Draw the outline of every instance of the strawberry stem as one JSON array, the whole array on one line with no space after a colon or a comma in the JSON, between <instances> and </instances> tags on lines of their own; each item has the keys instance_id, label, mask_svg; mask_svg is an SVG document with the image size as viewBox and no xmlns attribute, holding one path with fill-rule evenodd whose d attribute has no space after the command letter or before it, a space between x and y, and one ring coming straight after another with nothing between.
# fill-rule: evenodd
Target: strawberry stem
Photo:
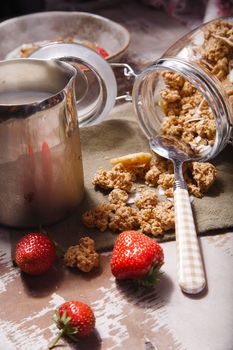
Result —
<instances>
[{"instance_id":1,"label":"strawberry stem","mask_svg":"<svg viewBox=\"0 0 233 350\"><path fill-rule=\"evenodd\" d=\"M53 239L54 246L55 244L56 254L58 258L62 258L63 257L65 253L65 249L59 244L55 241Z\"/></svg>"},{"instance_id":2,"label":"strawberry stem","mask_svg":"<svg viewBox=\"0 0 233 350\"><path fill-rule=\"evenodd\" d=\"M65 333L65 329L63 328L61 331L49 346L49 350L50 349L54 348L58 341L62 338Z\"/></svg>"}]
</instances>

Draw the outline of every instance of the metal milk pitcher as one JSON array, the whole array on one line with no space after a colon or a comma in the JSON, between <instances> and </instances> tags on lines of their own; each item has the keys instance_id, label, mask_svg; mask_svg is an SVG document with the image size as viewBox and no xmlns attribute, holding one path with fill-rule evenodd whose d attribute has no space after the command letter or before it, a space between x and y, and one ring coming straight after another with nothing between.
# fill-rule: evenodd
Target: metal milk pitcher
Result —
<instances>
[{"instance_id":1,"label":"metal milk pitcher","mask_svg":"<svg viewBox=\"0 0 233 350\"><path fill-rule=\"evenodd\" d=\"M83 169L74 88L76 69L69 64L55 60L20 59L0 62L0 210L0 224L16 227L27 227L56 222L65 217L69 213L81 202L84 191Z\"/></svg>"}]
</instances>

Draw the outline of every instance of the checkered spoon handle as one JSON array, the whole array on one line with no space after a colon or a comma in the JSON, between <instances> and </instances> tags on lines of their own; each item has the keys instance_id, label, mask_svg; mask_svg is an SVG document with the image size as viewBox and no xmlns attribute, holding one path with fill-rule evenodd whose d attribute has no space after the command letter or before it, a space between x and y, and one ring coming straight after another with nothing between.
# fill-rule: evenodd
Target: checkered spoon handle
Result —
<instances>
[{"instance_id":1,"label":"checkered spoon handle","mask_svg":"<svg viewBox=\"0 0 233 350\"><path fill-rule=\"evenodd\" d=\"M178 281L181 288L184 292L191 294L196 294L203 290L206 284L205 277L200 250L195 227L192 211L189 195L186 188L175 187L174 192L175 212L176 228L177 259L178 268Z\"/></svg>"}]
</instances>

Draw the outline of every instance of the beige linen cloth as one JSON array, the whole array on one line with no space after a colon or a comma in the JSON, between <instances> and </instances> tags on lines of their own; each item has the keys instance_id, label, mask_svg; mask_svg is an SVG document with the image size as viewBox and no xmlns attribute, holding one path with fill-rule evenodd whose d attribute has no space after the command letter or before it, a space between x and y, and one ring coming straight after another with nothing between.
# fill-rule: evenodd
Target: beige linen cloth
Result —
<instances>
[{"instance_id":1,"label":"beige linen cloth","mask_svg":"<svg viewBox=\"0 0 233 350\"><path fill-rule=\"evenodd\" d=\"M148 141L142 132L138 124L136 116L130 103L127 103L114 109L108 119L100 124L95 126L87 127L80 129L83 155L86 193L84 201L79 212L79 217L86 210L94 207L100 203L107 200L107 195L105 196L100 192L94 190L91 180L95 172L101 167L111 169L110 159L114 157L136 152L149 151ZM195 198L193 201L193 210L198 233L203 234L207 233L211 234L216 233L209 230L213 231L227 230L233 226L233 148L229 145L225 150L212 161L216 165L218 173L216 181L205 196L201 199ZM102 232L95 230L84 228L80 222L76 229L81 234L92 236L95 239L98 249L111 249L118 234L108 231ZM170 232L161 237L155 238L159 241L166 241L175 239L174 232Z\"/></svg>"},{"instance_id":2,"label":"beige linen cloth","mask_svg":"<svg viewBox=\"0 0 233 350\"><path fill-rule=\"evenodd\" d=\"M95 126L85 127L80 129L80 133L82 148L84 170L85 186L85 196L83 201L79 207L66 219L46 228L50 236L64 247L76 244L81 236L89 236L94 239L98 250L110 250L113 246L118 234L108 230L101 232L97 229L90 229L85 227L82 223L82 214L86 211L108 200L106 195L99 191L95 190L92 184L92 177L100 167L107 169L111 169L110 159L119 156L135 152L150 151L148 141L140 129L138 122L131 103L127 103L114 108L107 120ZM201 199L195 198L192 203L194 216L198 234L211 234L229 232L233 225L233 147L229 146L212 161L216 166L218 172L216 181L205 196ZM12 229L8 231L11 233L12 253L16 243L25 232ZM162 236L157 236L156 240L160 242L175 240L175 231L166 233Z\"/></svg>"}]
</instances>

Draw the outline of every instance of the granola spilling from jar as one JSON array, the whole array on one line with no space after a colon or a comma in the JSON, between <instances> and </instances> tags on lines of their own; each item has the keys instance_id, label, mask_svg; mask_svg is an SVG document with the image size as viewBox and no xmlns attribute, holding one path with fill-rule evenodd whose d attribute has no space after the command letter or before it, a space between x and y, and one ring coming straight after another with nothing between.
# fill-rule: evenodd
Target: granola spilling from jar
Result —
<instances>
[{"instance_id":1,"label":"granola spilling from jar","mask_svg":"<svg viewBox=\"0 0 233 350\"><path fill-rule=\"evenodd\" d=\"M164 81L165 87L160 93L161 97L160 106L164 112L165 116L160 129L161 134L165 136L171 136L180 140L187 144L189 144L194 151L198 153L205 147L212 147L215 141L216 127L215 120L211 109L201 93L184 78L177 73L175 73L168 71L163 71L162 76Z\"/></svg>"},{"instance_id":2,"label":"granola spilling from jar","mask_svg":"<svg viewBox=\"0 0 233 350\"><path fill-rule=\"evenodd\" d=\"M167 231L174 229L175 225L174 209L174 205L172 201L165 199L173 196L173 186L174 180L173 167L171 162L156 155L153 156L149 153L136 153L117 158L111 160L113 167L111 170L100 169L93 177L93 185L98 189L108 190L108 200L85 212L82 217L84 225L89 228L98 228L101 232L109 229L114 232L137 229L146 234L157 236L162 235ZM193 162L185 166L184 173L189 193L196 197L201 198L208 190L213 183L216 177L216 169L211 163L201 163ZM162 189L165 196L159 196L157 189Z\"/></svg>"},{"instance_id":3,"label":"granola spilling from jar","mask_svg":"<svg viewBox=\"0 0 233 350\"><path fill-rule=\"evenodd\" d=\"M198 89L192 85L189 81L177 73L169 71L163 71L162 76L164 87L160 93L161 100L159 104L165 115L164 121L162 122L161 133L166 136L177 138L189 145L197 155L203 150L214 145L216 134L216 125L213 113L208 103ZM233 23L227 21L223 19L219 19L209 23L202 28L201 37L199 32L194 38L190 48L186 49L179 54L181 58L188 53L188 58L209 72L220 81L233 106Z\"/></svg>"},{"instance_id":4,"label":"granola spilling from jar","mask_svg":"<svg viewBox=\"0 0 233 350\"><path fill-rule=\"evenodd\" d=\"M232 82L230 75L233 67L233 23L229 22L225 20L220 19L213 22L211 22L203 28L204 40L202 46L201 46L199 55L201 56L200 60L200 64L202 65L214 75L221 81L228 79Z\"/></svg>"}]
</instances>

